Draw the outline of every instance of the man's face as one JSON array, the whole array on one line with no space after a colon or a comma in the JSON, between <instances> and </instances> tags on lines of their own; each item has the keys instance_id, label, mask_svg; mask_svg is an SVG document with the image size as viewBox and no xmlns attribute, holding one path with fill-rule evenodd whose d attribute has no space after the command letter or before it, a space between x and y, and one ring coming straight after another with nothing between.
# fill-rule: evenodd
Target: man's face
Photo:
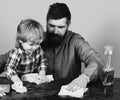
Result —
<instances>
[{"instance_id":1,"label":"man's face","mask_svg":"<svg viewBox=\"0 0 120 100\"><path fill-rule=\"evenodd\" d=\"M59 43L57 44L61 43L61 42L63 39L65 34L68 29L67 19L66 18L63 18L59 19L49 19L47 23L47 30L48 34L47 32L49 38L53 41L51 42Z\"/></svg>"},{"instance_id":2,"label":"man's face","mask_svg":"<svg viewBox=\"0 0 120 100\"><path fill-rule=\"evenodd\" d=\"M63 18L55 20L53 19L49 19L47 23L47 28L49 33L50 32L51 34L51 32L55 34L62 35L62 37L65 33L68 27L67 23L67 19L66 18Z\"/></svg>"}]
</instances>

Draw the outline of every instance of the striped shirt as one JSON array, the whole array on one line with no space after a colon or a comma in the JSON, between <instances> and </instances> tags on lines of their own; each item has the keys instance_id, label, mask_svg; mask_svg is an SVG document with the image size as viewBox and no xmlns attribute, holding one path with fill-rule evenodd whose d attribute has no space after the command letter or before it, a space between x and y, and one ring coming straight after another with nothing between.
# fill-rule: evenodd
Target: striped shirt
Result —
<instances>
[{"instance_id":1,"label":"striped shirt","mask_svg":"<svg viewBox=\"0 0 120 100\"><path fill-rule=\"evenodd\" d=\"M41 47L40 47L31 54L26 53L22 48L20 48L16 47L16 48L11 50L9 54L10 55L7 62L6 67L7 65L7 75L10 79L13 75L21 74L25 74L28 73L35 72L35 71L39 73L39 72L41 68L42 67L46 67L46 63L47 59L46 59L43 51Z\"/></svg>"}]
</instances>

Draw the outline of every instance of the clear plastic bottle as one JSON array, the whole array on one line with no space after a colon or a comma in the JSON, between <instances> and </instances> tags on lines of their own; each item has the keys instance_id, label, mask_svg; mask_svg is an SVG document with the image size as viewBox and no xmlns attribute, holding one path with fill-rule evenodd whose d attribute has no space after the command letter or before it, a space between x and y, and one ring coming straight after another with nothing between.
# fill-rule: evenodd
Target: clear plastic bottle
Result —
<instances>
[{"instance_id":1,"label":"clear plastic bottle","mask_svg":"<svg viewBox=\"0 0 120 100\"><path fill-rule=\"evenodd\" d=\"M114 83L114 68L111 63L111 59L113 48L114 47L110 45L106 45L108 46L105 46L105 54L107 57L107 62L105 68L103 69L104 73L103 78L103 85L108 85L106 86L111 85Z\"/></svg>"}]
</instances>

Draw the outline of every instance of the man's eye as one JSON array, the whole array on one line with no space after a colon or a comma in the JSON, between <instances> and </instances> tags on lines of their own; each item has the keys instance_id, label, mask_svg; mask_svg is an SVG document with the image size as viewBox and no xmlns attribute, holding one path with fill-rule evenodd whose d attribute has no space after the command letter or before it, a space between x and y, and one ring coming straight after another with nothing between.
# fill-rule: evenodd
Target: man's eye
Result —
<instances>
[{"instance_id":1,"label":"man's eye","mask_svg":"<svg viewBox=\"0 0 120 100\"><path fill-rule=\"evenodd\" d=\"M60 29L64 28L64 26L59 26Z\"/></svg>"},{"instance_id":2,"label":"man's eye","mask_svg":"<svg viewBox=\"0 0 120 100\"><path fill-rule=\"evenodd\" d=\"M56 27L54 25L50 24L49 23L49 27Z\"/></svg>"},{"instance_id":3,"label":"man's eye","mask_svg":"<svg viewBox=\"0 0 120 100\"><path fill-rule=\"evenodd\" d=\"M55 27L52 25L50 25L50 27Z\"/></svg>"}]
</instances>

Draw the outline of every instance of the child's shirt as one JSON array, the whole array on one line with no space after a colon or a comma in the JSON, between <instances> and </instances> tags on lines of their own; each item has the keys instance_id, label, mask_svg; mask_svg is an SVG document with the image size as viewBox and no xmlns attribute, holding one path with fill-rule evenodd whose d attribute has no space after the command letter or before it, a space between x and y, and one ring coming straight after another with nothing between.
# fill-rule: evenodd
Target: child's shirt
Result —
<instances>
[{"instance_id":1,"label":"child's shirt","mask_svg":"<svg viewBox=\"0 0 120 100\"><path fill-rule=\"evenodd\" d=\"M38 72L39 72L41 67L46 67L46 63L47 59L45 58L44 53L41 47L40 47L31 54L26 53L24 50L24 49L16 47L15 49L11 50L9 54L10 54L9 58L6 65L7 67L7 75L10 79L13 75L19 74L17 73L21 74L30 73L36 70Z\"/></svg>"}]
</instances>

